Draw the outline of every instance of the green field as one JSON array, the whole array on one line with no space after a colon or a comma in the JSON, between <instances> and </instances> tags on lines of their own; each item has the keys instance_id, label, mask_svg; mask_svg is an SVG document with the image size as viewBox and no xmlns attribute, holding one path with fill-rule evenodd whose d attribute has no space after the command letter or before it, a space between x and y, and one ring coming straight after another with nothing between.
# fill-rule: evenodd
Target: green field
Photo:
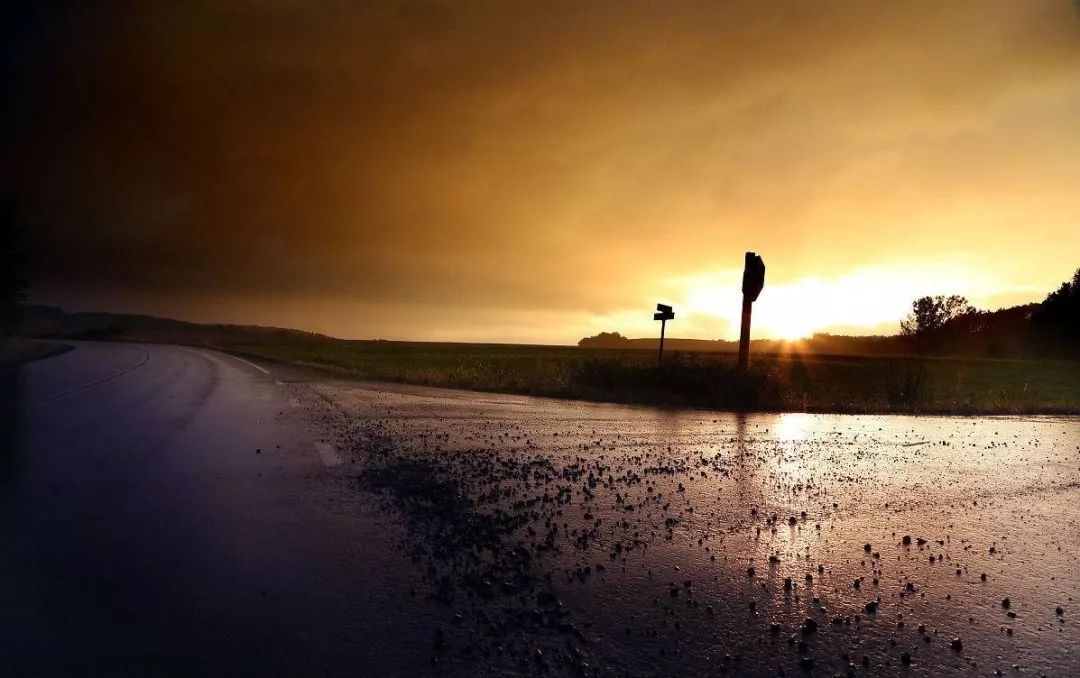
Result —
<instances>
[{"instance_id":1,"label":"green field","mask_svg":"<svg viewBox=\"0 0 1080 678\"><path fill-rule=\"evenodd\" d=\"M829 412L964 413L1080 413L1080 362L960 358L755 355L748 375L734 369L735 355L728 353L689 353L666 355L664 365L657 366L655 352L638 350L601 350L570 347L364 341L231 343L223 348L255 356L317 367L352 378L510 393L617 402L755 410Z\"/></svg>"}]
</instances>

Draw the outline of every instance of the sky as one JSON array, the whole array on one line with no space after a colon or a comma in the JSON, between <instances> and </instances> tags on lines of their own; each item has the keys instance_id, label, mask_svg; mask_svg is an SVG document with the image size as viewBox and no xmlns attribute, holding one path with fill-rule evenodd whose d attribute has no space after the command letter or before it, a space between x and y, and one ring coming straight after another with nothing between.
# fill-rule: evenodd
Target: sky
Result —
<instances>
[{"instance_id":1,"label":"sky","mask_svg":"<svg viewBox=\"0 0 1080 678\"><path fill-rule=\"evenodd\" d=\"M228 2L27 3L4 10L5 127L10 161L0 170L35 253L31 301L73 309L139 312L195 320L297 327L349 338L569 343L603 330L652 337L655 302L676 306L669 337L736 338L743 253L753 249L767 263L766 285L755 307L755 337L894 333L913 299L924 294L963 294L982 309L1039 301L1080 265L1080 5L1072 0L774 1L664 0L368 2L268 0Z\"/></svg>"}]
</instances>

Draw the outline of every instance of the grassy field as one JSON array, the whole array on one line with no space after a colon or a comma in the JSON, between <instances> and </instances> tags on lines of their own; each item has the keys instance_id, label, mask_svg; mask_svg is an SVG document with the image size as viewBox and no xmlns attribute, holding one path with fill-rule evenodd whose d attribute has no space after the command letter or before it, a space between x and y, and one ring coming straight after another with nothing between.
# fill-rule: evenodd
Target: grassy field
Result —
<instances>
[{"instance_id":1,"label":"grassy field","mask_svg":"<svg viewBox=\"0 0 1080 678\"><path fill-rule=\"evenodd\" d=\"M275 360L314 366L354 378L498 392L605 401L750 410L829 412L961 413L1080 413L1080 362L950 358L763 355L754 357L749 374L734 369L734 355L727 353L691 353L667 355L663 366L657 366L654 352L638 350L609 351L571 347L348 341L307 342L227 345L226 349Z\"/></svg>"}]
</instances>

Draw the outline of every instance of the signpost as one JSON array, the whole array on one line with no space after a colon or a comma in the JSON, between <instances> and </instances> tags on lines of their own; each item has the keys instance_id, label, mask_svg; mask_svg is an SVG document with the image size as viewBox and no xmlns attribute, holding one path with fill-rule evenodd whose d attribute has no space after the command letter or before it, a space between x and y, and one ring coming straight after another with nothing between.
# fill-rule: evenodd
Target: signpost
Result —
<instances>
[{"instance_id":1,"label":"signpost","mask_svg":"<svg viewBox=\"0 0 1080 678\"><path fill-rule=\"evenodd\" d=\"M666 321L674 319L675 315L672 306L658 303L656 307L657 312L654 315L654 320L661 320L661 329L658 362L662 364Z\"/></svg>"},{"instance_id":2,"label":"signpost","mask_svg":"<svg viewBox=\"0 0 1080 678\"><path fill-rule=\"evenodd\" d=\"M742 306L740 338L738 364L740 369L746 370L748 365L752 304L756 301L764 285L765 266L761 257L752 252L746 252L742 286L743 299Z\"/></svg>"}]
</instances>

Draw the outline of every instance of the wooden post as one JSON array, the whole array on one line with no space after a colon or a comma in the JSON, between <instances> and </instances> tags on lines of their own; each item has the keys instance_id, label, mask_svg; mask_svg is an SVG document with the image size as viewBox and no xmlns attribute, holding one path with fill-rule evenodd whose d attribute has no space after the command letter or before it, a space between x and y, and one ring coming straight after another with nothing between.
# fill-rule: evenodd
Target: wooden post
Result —
<instances>
[{"instance_id":1,"label":"wooden post","mask_svg":"<svg viewBox=\"0 0 1080 678\"><path fill-rule=\"evenodd\" d=\"M653 316L654 320L661 321L661 331L658 358L658 364L662 364L665 330L667 320L674 319L675 315L672 307L664 304L657 304L656 308L657 312Z\"/></svg>"},{"instance_id":2,"label":"wooden post","mask_svg":"<svg viewBox=\"0 0 1080 678\"><path fill-rule=\"evenodd\" d=\"M761 257L752 252L746 252L742 286L743 299L742 304L740 337L738 363L739 369L746 370L748 366L751 325L752 303L756 301L764 285L765 266Z\"/></svg>"},{"instance_id":3,"label":"wooden post","mask_svg":"<svg viewBox=\"0 0 1080 678\"><path fill-rule=\"evenodd\" d=\"M662 364L664 344L665 331L666 323L666 319L661 319L661 329L659 349L658 360L658 364Z\"/></svg>"},{"instance_id":4,"label":"wooden post","mask_svg":"<svg viewBox=\"0 0 1080 678\"><path fill-rule=\"evenodd\" d=\"M740 337L738 363L739 369L746 370L748 367L748 361L751 323L752 303L751 299L744 293L742 305Z\"/></svg>"}]
</instances>

